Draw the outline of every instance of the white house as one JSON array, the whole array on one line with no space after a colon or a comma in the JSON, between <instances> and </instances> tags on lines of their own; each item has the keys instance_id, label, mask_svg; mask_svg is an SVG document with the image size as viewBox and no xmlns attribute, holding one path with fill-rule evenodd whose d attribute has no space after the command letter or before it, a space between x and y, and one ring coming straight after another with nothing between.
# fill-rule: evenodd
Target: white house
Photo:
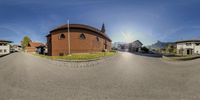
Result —
<instances>
[{"instance_id":1,"label":"white house","mask_svg":"<svg viewBox=\"0 0 200 100\"><path fill-rule=\"evenodd\" d=\"M10 52L10 43L13 43L11 41L1 40L0 41L0 55L3 55L11 53Z\"/></svg>"},{"instance_id":2,"label":"white house","mask_svg":"<svg viewBox=\"0 0 200 100\"><path fill-rule=\"evenodd\" d=\"M114 49L116 49L120 51L128 51L129 45L128 43L122 42L114 42L116 43L112 43L114 44L112 45Z\"/></svg>"},{"instance_id":3,"label":"white house","mask_svg":"<svg viewBox=\"0 0 200 100\"><path fill-rule=\"evenodd\" d=\"M129 51L132 52L140 52L143 44L138 40L135 41L131 43L129 43Z\"/></svg>"},{"instance_id":4,"label":"white house","mask_svg":"<svg viewBox=\"0 0 200 100\"><path fill-rule=\"evenodd\" d=\"M182 55L191 55L200 54L200 40L185 40L183 41L178 41L176 42L177 46L177 54Z\"/></svg>"},{"instance_id":5,"label":"white house","mask_svg":"<svg viewBox=\"0 0 200 100\"><path fill-rule=\"evenodd\" d=\"M11 48L11 52L17 52L22 51L22 46L20 45L12 45Z\"/></svg>"}]
</instances>

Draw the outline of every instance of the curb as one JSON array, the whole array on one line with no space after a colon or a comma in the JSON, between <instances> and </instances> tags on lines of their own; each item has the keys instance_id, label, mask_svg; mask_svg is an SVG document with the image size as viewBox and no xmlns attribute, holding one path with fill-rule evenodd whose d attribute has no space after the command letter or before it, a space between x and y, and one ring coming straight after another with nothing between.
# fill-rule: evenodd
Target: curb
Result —
<instances>
[{"instance_id":1,"label":"curb","mask_svg":"<svg viewBox=\"0 0 200 100\"><path fill-rule=\"evenodd\" d=\"M88 62L100 60L102 59L100 58L96 59L92 59L88 60L70 60L58 59L54 61L68 62ZM52 58L52 60L53 60L53 59Z\"/></svg>"},{"instance_id":2,"label":"curb","mask_svg":"<svg viewBox=\"0 0 200 100\"><path fill-rule=\"evenodd\" d=\"M27 53L25 53L35 57L42 58L42 59L50 61L50 63L54 64L60 67L66 67L79 68L88 67L92 67L100 63L104 63L110 60L111 59L116 58L117 55L118 57L118 54L116 54L112 56L107 57L103 57L95 59L85 60L70 60L56 59L57 60L53 59L50 59L34 55Z\"/></svg>"},{"instance_id":3,"label":"curb","mask_svg":"<svg viewBox=\"0 0 200 100\"><path fill-rule=\"evenodd\" d=\"M170 61L187 61L196 59L200 58L200 56L189 57L187 58L183 58L179 57L181 58L176 58L163 56L162 58L167 60Z\"/></svg>"},{"instance_id":4,"label":"curb","mask_svg":"<svg viewBox=\"0 0 200 100\"><path fill-rule=\"evenodd\" d=\"M8 54L0 55L0 57L4 57L5 56L10 55L10 53Z\"/></svg>"},{"instance_id":5,"label":"curb","mask_svg":"<svg viewBox=\"0 0 200 100\"><path fill-rule=\"evenodd\" d=\"M93 67L98 64L102 63L106 63L108 61L114 59L112 58L116 58L117 55L114 55L114 56L102 58L97 60L91 60L87 61L89 60L85 61L73 61L59 60L53 60L49 59L49 61L52 61L50 62L60 67L64 67L77 68L82 68Z\"/></svg>"}]
</instances>

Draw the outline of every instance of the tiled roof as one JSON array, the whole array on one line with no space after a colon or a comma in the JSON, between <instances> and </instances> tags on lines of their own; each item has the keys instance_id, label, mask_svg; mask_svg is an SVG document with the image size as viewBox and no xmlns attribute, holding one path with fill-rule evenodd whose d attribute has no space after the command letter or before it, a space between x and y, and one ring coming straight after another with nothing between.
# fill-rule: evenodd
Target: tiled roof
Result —
<instances>
[{"instance_id":1,"label":"tiled roof","mask_svg":"<svg viewBox=\"0 0 200 100\"><path fill-rule=\"evenodd\" d=\"M44 46L44 44L43 43L35 42L29 42L30 47L35 47Z\"/></svg>"},{"instance_id":2,"label":"tiled roof","mask_svg":"<svg viewBox=\"0 0 200 100\"><path fill-rule=\"evenodd\" d=\"M0 40L0 42L7 43L12 43L12 41L4 40Z\"/></svg>"},{"instance_id":3,"label":"tiled roof","mask_svg":"<svg viewBox=\"0 0 200 100\"><path fill-rule=\"evenodd\" d=\"M175 43L179 43L190 42L200 42L200 40L181 40L183 41L178 41Z\"/></svg>"},{"instance_id":4,"label":"tiled roof","mask_svg":"<svg viewBox=\"0 0 200 100\"><path fill-rule=\"evenodd\" d=\"M135 41L131 43L136 43L137 42L141 44L142 45L144 44L138 40Z\"/></svg>"},{"instance_id":5,"label":"tiled roof","mask_svg":"<svg viewBox=\"0 0 200 100\"><path fill-rule=\"evenodd\" d=\"M106 35L106 34L102 32L98 29L87 25L79 24L70 24L70 26L69 24L70 28L75 28L82 29L86 29L94 32L99 34L100 35L104 37L110 41L112 40ZM60 26L56 28L49 32L51 33L46 36L50 36L52 32L54 32L60 30L67 29L68 27L68 25L67 24Z\"/></svg>"}]
</instances>

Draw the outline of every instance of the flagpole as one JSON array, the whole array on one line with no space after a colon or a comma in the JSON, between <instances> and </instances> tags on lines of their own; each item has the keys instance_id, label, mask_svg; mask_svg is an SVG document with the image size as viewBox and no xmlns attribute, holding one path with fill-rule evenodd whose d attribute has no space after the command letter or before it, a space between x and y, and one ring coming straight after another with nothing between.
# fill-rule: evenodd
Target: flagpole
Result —
<instances>
[{"instance_id":1,"label":"flagpole","mask_svg":"<svg viewBox=\"0 0 200 100\"><path fill-rule=\"evenodd\" d=\"M68 21L68 54L70 55L71 54L70 49L71 48L70 45L70 30L69 23L69 19Z\"/></svg>"}]
</instances>

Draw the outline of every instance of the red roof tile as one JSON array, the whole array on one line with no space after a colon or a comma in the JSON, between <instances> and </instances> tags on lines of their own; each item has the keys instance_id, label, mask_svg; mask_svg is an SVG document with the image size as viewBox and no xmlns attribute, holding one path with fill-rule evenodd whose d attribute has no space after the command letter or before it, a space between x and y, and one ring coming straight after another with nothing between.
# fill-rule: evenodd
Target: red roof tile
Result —
<instances>
[{"instance_id":1,"label":"red roof tile","mask_svg":"<svg viewBox=\"0 0 200 100\"><path fill-rule=\"evenodd\" d=\"M30 47L37 47L45 45L43 43L35 42L29 42Z\"/></svg>"}]
</instances>

